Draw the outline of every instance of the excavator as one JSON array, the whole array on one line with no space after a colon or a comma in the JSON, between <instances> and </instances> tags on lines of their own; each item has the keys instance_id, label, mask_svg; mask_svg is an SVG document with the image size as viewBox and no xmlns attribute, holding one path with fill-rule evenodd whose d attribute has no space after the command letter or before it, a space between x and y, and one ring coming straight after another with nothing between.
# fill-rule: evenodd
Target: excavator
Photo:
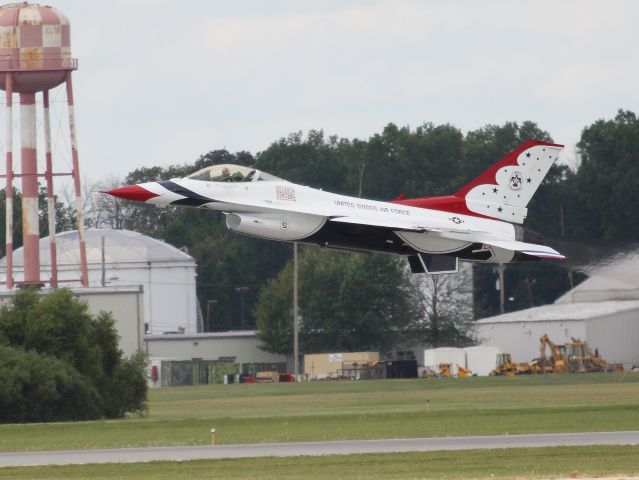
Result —
<instances>
[{"instance_id":1,"label":"excavator","mask_svg":"<svg viewBox=\"0 0 639 480\"><path fill-rule=\"evenodd\" d=\"M567 357L570 364L571 370L581 372L606 372L610 371L617 372L623 371L623 364L610 364L600 356L598 352L593 352L588 343L578 338L571 337L571 342L566 344Z\"/></svg>"},{"instance_id":2,"label":"excavator","mask_svg":"<svg viewBox=\"0 0 639 480\"><path fill-rule=\"evenodd\" d=\"M568 371L565 359L565 347L557 345L550 340L547 334L544 334L540 339L540 357L536 360L540 368L542 373L564 373ZM550 357L546 358L546 347L550 348Z\"/></svg>"},{"instance_id":3,"label":"excavator","mask_svg":"<svg viewBox=\"0 0 639 480\"><path fill-rule=\"evenodd\" d=\"M540 339L540 356L529 363L512 363L510 354L504 353L497 355L497 367L491 374L496 375L514 375L548 373L560 374L565 373L573 373L623 371L623 366L619 364L609 365L598 353L594 354L588 343L577 338L571 337L571 341L563 345L557 345L549 339L548 335L544 334Z\"/></svg>"}]
</instances>

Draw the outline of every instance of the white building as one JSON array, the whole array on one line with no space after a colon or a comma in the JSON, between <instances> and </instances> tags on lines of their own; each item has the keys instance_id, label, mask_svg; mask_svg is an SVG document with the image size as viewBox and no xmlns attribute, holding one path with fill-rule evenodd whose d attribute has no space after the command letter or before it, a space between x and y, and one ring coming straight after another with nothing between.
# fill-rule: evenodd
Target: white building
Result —
<instances>
[{"instance_id":1,"label":"white building","mask_svg":"<svg viewBox=\"0 0 639 480\"><path fill-rule=\"evenodd\" d=\"M153 387L198 384L192 376L194 367L209 370L220 364L233 365L233 369L228 372L254 374L259 371L287 371L287 357L263 351L255 331L230 331L228 332L202 333L191 335L187 334L149 335L144 336L145 349L151 366L151 371L155 370L157 376L150 376L149 385ZM202 383L215 383L212 377L207 379Z\"/></svg>"},{"instance_id":2,"label":"white building","mask_svg":"<svg viewBox=\"0 0 639 480\"><path fill-rule=\"evenodd\" d=\"M574 337L587 341L593 350L597 350L610 363L623 363L626 368L639 364L639 255L634 255L604 267L593 270L589 279L565 294L552 304L477 320L477 335L482 344L498 347L502 352L511 353L513 361L520 362L529 361L540 355L540 337L546 333L555 344L567 343Z\"/></svg>"},{"instance_id":3,"label":"white building","mask_svg":"<svg viewBox=\"0 0 639 480\"><path fill-rule=\"evenodd\" d=\"M113 288L132 288L143 292L142 313L146 332L150 334L177 333L194 333L198 332L196 286L196 262L190 255L164 242L131 231L106 229L87 229L85 237L90 289ZM67 286L75 290L80 284L80 256L77 230L56 234L57 246L58 280L61 287ZM48 280L51 274L49 237L40 239L41 279ZM14 280L19 283L23 278L23 248L14 251ZM0 280L6 280L6 259L1 259L0 264ZM107 311L117 309L118 305L103 305Z\"/></svg>"}]
</instances>

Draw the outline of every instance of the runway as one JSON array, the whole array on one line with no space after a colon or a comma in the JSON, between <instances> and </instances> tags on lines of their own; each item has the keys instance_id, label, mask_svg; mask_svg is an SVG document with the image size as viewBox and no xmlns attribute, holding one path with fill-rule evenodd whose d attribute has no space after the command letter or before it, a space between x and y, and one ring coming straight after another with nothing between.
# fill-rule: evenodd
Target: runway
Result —
<instances>
[{"instance_id":1,"label":"runway","mask_svg":"<svg viewBox=\"0 0 639 480\"><path fill-rule=\"evenodd\" d=\"M261 457L283 457L405 452L425 452L430 451L517 448L561 446L610 445L639 445L639 431L627 431L623 432L598 432L456 437L400 439L311 442L264 444L248 444L205 446L191 446L82 450L19 452L0 452L0 467L84 464L95 463L122 463L160 461L185 461L189 460Z\"/></svg>"}]
</instances>

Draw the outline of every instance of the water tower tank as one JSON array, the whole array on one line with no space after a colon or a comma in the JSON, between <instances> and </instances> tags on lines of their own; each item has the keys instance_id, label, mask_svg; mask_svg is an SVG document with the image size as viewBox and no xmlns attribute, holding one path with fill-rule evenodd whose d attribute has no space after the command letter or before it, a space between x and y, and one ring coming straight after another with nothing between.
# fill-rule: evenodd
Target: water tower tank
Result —
<instances>
[{"instance_id":1,"label":"water tower tank","mask_svg":"<svg viewBox=\"0 0 639 480\"><path fill-rule=\"evenodd\" d=\"M13 288L13 187L14 177L18 177L21 183L22 203L22 238L24 249L24 277L20 285L41 286L39 250L40 223L39 212L39 179L46 179L50 243L52 263L50 285L57 286L56 248L55 241L55 206L53 177L57 175L69 175L73 177L76 202L77 227L80 235L81 279L83 286L88 286L88 274L85 249L76 126L71 72L77 68L77 61L71 58L69 21L65 15L49 6L24 2L9 4L0 7L0 88L6 92L5 127L4 149L6 158L5 187L6 222L5 227L6 236L5 245L7 272L7 288ZM66 86L70 138L73 167L72 172L63 174L54 172L51 137L49 91L62 83ZM21 172L15 173L13 167L13 143L14 93L19 94L20 144ZM43 174L38 168L38 131L36 94L41 96L46 169Z\"/></svg>"},{"instance_id":2,"label":"water tower tank","mask_svg":"<svg viewBox=\"0 0 639 480\"><path fill-rule=\"evenodd\" d=\"M65 81L67 71L77 69L77 60L71 58L70 39L70 26L67 17L55 8L49 6L29 3L14 3L0 7L0 88L6 90L6 72L13 72L13 91L19 93L33 93L53 88Z\"/></svg>"}]
</instances>

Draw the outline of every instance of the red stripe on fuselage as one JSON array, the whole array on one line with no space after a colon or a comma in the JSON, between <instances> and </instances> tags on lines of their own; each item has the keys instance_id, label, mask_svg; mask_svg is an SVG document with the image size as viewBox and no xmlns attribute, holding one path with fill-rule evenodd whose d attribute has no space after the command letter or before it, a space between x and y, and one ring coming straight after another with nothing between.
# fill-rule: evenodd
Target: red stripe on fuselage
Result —
<instances>
[{"instance_id":1,"label":"red stripe on fuselage","mask_svg":"<svg viewBox=\"0 0 639 480\"><path fill-rule=\"evenodd\" d=\"M494 218L488 216L476 213L471 211L467 208L465 199L452 195L446 195L448 196L428 197L400 200L396 200L389 202L413 207L442 211L464 215L469 215L481 218Z\"/></svg>"}]
</instances>

